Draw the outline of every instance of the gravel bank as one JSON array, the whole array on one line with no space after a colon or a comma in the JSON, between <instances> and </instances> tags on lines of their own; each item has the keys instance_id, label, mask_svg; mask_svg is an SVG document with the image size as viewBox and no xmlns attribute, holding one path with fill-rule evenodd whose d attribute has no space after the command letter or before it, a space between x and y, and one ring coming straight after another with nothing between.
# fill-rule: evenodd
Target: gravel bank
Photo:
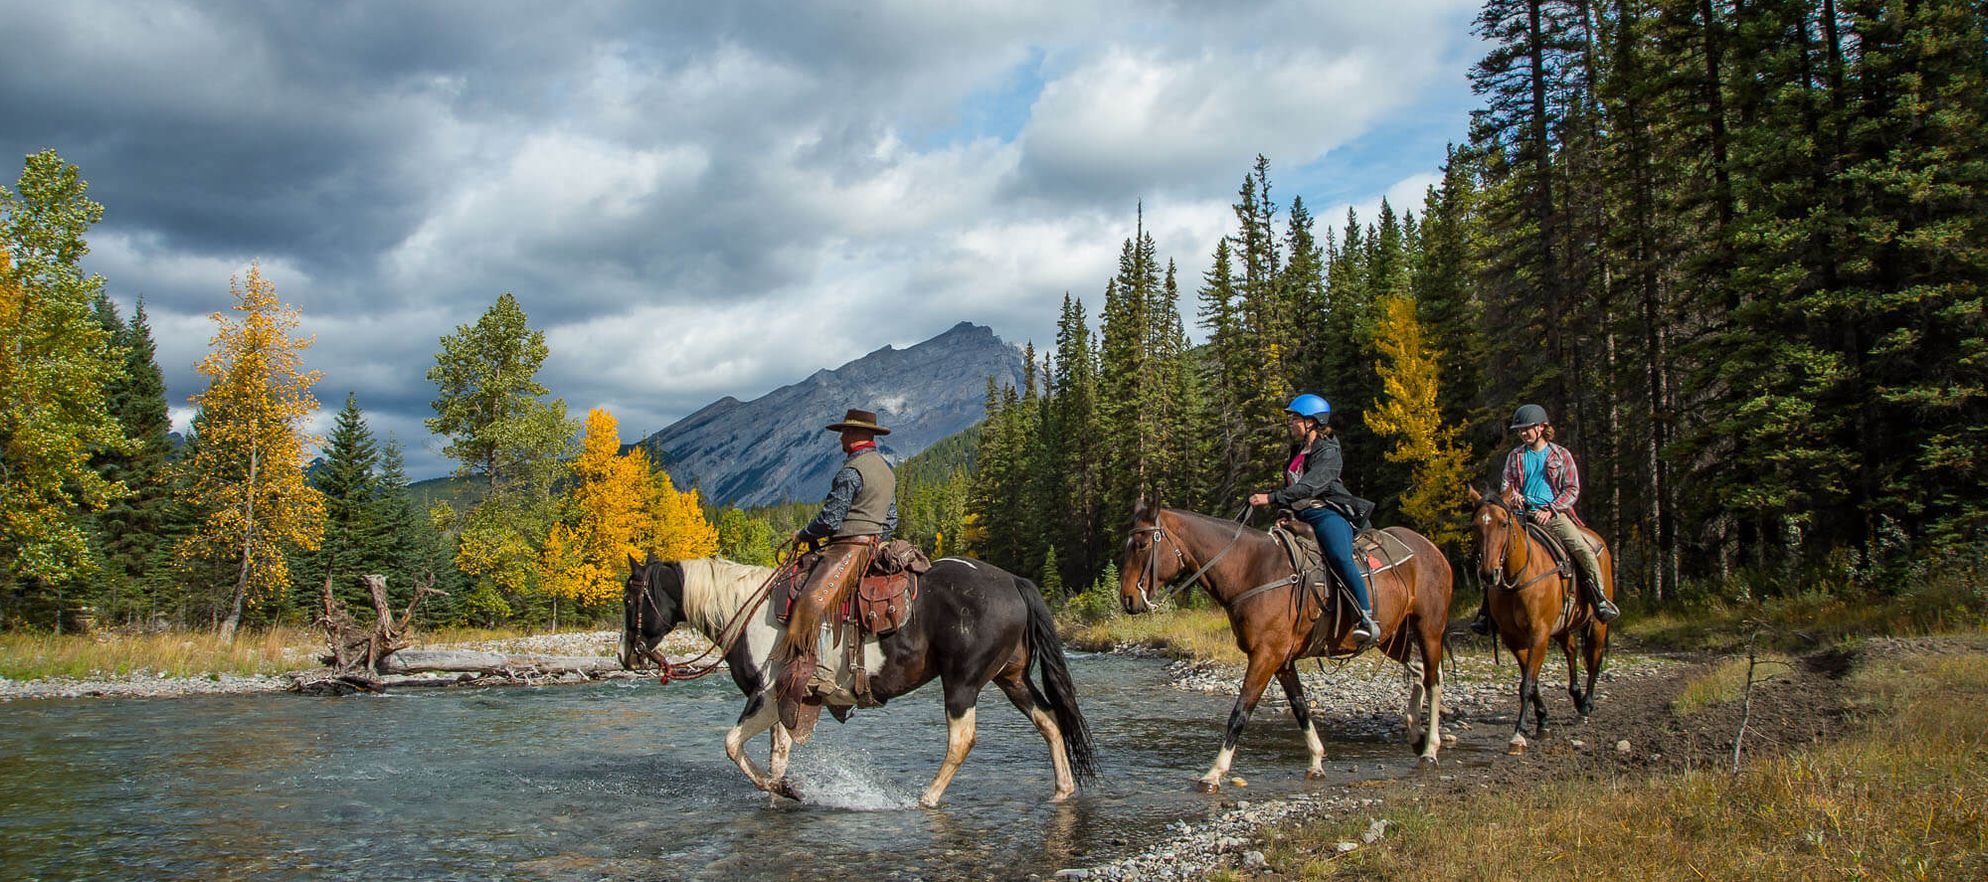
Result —
<instances>
[{"instance_id":1,"label":"gravel bank","mask_svg":"<svg viewBox=\"0 0 1988 882\"><path fill-rule=\"evenodd\" d=\"M1379 813L1383 801L1342 785L1314 793L1260 802L1240 798L1215 817L1199 822L1176 821L1166 839L1135 855L1102 865L1061 870L1054 878L1098 882L1117 882L1203 879L1215 870L1260 871L1266 867L1261 832L1270 824L1364 818ZM1299 675L1315 719L1322 728L1368 735L1401 735L1408 690L1400 665L1370 652L1341 665L1305 663ZM1489 653L1464 643L1454 647L1445 668L1443 703L1446 741L1498 718L1507 727L1516 704L1517 670L1508 654L1497 667ZM1240 666L1177 659L1167 666L1172 687L1205 694L1237 695L1243 671ZM1596 687L1598 701L1608 703L1611 691L1676 673L1679 663L1659 658L1619 655L1610 656ZM1274 682L1252 716L1258 736L1267 722L1284 720L1289 703ZM1565 669L1556 654L1542 673L1542 690L1554 689L1564 697ZM1385 822L1371 822L1360 840L1339 843L1342 852L1385 839ZM1150 649L1126 647L1128 654L1153 655ZM1415 762L1404 747L1401 762ZM1216 745L1207 745L1211 758Z\"/></svg>"}]
</instances>

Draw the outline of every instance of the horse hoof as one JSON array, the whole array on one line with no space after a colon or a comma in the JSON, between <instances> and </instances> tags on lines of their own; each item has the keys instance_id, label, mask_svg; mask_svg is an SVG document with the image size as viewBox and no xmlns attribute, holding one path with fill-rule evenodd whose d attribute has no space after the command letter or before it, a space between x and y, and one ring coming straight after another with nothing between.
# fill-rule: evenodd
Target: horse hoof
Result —
<instances>
[{"instance_id":1,"label":"horse hoof","mask_svg":"<svg viewBox=\"0 0 1988 882\"><path fill-rule=\"evenodd\" d=\"M782 797L792 800L799 801L800 797L787 780L781 779L770 784L767 790L770 794L776 797Z\"/></svg>"},{"instance_id":2,"label":"horse hoof","mask_svg":"<svg viewBox=\"0 0 1988 882\"><path fill-rule=\"evenodd\" d=\"M1517 756L1524 755L1527 750L1527 746L1521 743L1509 745L1506 753L1511 756Z\"/></svg>"},{"instance_id":3,"label":"horse hoof","mask_svg":"<svg viewBox=\"0 0 1988 882\"><path fill-rule=\"evenodd\" d=\"M1309 781L1314 780L1322 780L1325 776L1322 769L1316 768L1306 770L1305 779Z\"/></svg>"},{"instance_id":4,"label":"horse hoof","mask_svg":"<svg viewBox=\"0 0 1988 882\"><path fill-rule=\"evenodd\" d=\"M1418 758L1418 766L1425 768L1433 768L1439 765L1438 757L1430 755L1423 755Z\"/></svg>"},{"instance_id":5,"label":"horse hoof","mask_svg":"<svg viewBox=\"0 0 1988 882\"><path fill-rule=\"evenodd\" d=\"M1214 782L1203 780L1197 780L1195 787L1199 792L1211 794L1219 792L1220 786L1219 782Z\"/></svg>"},{"instance_id":6,"label":"horse hoof","mask_svg":"<svg viewBox=\"0 0 1988 882\"><path fill-rule=\"evenodd\" d=\"M940 801L932 798L920 797L919 804L921 808L930 809L937 809L940 805Z\"/></svg>"}]
</instances>

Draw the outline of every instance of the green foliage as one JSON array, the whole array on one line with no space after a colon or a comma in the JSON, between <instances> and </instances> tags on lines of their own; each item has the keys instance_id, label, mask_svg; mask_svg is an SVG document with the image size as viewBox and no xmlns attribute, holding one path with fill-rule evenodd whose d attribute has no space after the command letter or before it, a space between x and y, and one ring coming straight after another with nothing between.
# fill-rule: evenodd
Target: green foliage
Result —
<instances>
[{"instance_id":1,"label":"green foliage","mask_svg":"<svg viewBox=\"0 0 1988 882\"><path fill-rule=\"evenodd\" d=\"M778 539L770 523L765 520L751 516L736 508L726 507L719 516L717 524L719 556L736 562L760 566L773 566L775 562L775 549Z\"/></svg>"},{"instance_id":2,"label":"green foliage","mask_svg":"<svg viewBox=\"0 0 1988 882\"><path fill-rule=\"evenodd\" d=\"M59 624L62 591L99 569L87 543L84 515L126 495L126 485L89 467L92 455L103 450L123 454L133 448L109 406L108 395L122 374L125 355L117 346L116 334L92 313L104 281L80 270L88 229L102 217L103 207L89 199L78 169L50 150L28 156L15 189L0 188L0 619L27 618Z\"/></svg>"}]
</instances>

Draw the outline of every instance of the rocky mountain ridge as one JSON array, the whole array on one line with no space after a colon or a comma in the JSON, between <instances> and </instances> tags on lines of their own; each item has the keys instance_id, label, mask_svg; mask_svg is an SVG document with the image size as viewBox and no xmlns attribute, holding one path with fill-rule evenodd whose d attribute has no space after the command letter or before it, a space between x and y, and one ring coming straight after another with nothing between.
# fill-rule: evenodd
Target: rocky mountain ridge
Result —
<instances>
[{"instance_id":1,"label":"rocky mountain ridge","mask_svg":"<svg viewBox=\"0 0 1988 882\"><path fill-rule=\"evenodd\" d=\"M843 458L833 436L822 430L852 408L875 411L892 434L880 439L880 448L895 463L983 419L988 377L998 385L1022 385L1025 360L1021 351L999 339L989 327L963 322L936 337L903 349L886 346L833 370L825 369L747 402L727 395L636 443L667 469L679 487L698 486L707 501L744 507L820 499Z\"/></svg>"}]
</instances>

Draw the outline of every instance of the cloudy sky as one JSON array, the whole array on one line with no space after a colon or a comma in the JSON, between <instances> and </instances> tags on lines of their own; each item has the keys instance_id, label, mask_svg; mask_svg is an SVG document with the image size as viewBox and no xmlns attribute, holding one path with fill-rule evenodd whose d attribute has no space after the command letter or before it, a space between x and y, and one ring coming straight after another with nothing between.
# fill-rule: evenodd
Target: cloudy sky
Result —
<instances>
[{"instance_id":1,"label":"cloudy sky","mask_svg":"<svg viewBox=\"0 0 1988 882\"><path fill-rule=\"evenodd\" d=\"M319 431L352 391L377 431L401 439L416 479L449 469L422 423L435 390L425 377L442 337L513 291L552 348L541 378L577 415L596 405L614 410L632 441L727 393L747 399L884 346L916 344L963 320L992 326L1005 340L1048 342L1065 291L1096 307L1140 206L1162 253L1196 283L1217 239L1233 226L1228 204L1258 152L1270 158L1277 203L1301 195L1317 217L1339 222L1350 204L1369 217L1382 196L1415 208L1473 105L1465 74L1480 51L1468 32L1475 0L1121 3L1033 2L275 3L0 0L0 179L12 186L19 156L50 146L79 167L106 211L86 262L125 308L144 297L179 418L233 277L255 260L316 338L307 363L321 372Z\"/></svg>"}]
</instances>

